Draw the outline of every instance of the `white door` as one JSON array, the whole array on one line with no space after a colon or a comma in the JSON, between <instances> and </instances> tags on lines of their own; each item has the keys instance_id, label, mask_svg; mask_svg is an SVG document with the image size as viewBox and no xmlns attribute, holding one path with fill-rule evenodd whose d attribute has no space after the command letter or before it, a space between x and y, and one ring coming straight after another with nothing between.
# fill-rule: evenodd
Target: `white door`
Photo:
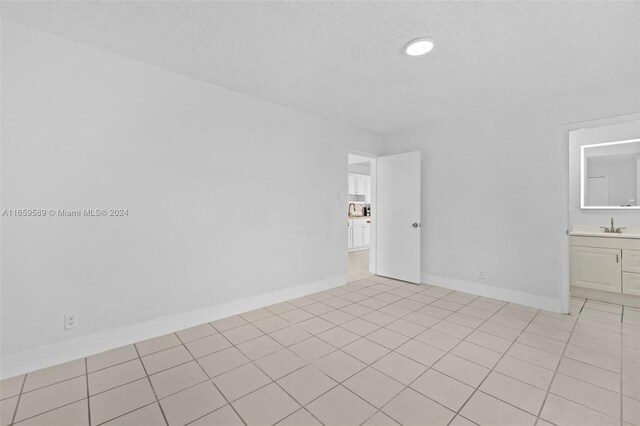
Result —
<instances>
[{"instance_id":1,"label":"white door","mask_svg":"<svg viewBox=\"0 0 640 426\"><path fill-rule=\"evenodd\" d=\"M377 211L376 220L377 274L384 276L414 283L421 283L421 152L411 152L377 158Z\"/></svg>"}]
</instances>

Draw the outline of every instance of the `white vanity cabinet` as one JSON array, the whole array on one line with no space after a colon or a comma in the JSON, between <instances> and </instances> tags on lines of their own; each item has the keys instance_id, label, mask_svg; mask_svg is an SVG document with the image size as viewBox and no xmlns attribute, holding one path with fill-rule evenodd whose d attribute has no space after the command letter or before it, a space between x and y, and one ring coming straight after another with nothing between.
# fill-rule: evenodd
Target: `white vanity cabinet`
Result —
<instances>
[{"instance_id":1,"label":"white vanity cabinet","mask_svg":"<svg viewBox=\"0 0 640 426\"><path fill-rule=\"evenodd\" d=\"M626 238L622 235L612 236L581 236L572 234L570 241L570 269L572 294L615 303L625 303L624 297L630 296L636 300L628 304L636 305L640 300L636 297L640 296L640 238Z\"/></svg>"}]
</instances>

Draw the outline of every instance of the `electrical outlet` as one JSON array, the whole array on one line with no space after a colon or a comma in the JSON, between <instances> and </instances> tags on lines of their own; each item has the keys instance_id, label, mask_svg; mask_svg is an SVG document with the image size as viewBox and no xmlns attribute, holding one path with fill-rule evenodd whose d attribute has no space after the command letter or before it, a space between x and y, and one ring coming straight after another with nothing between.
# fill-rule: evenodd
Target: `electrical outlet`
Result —
<instances>
[{"instance_id":1,"label":"electrical outlet","mask_svg":"<svg viewBox=\"0 0 640 426\"><path fill-rule=\"evenodd\" d=\"M66 330L78 327L78 314L77 312L75 313L69 313L65 314L64 327L65 331Z\"/></svg>"},{"instance_id":2,"label":"electrical outlet","mask_svg":"<svg viewBox=\"0 0 640 426\"><path fill-rule=\"evenodd\" d=\"M478 272L478 279L484 280L486 277L486 271L483 269L479 269Z\"/></svg>"}]
</instances>

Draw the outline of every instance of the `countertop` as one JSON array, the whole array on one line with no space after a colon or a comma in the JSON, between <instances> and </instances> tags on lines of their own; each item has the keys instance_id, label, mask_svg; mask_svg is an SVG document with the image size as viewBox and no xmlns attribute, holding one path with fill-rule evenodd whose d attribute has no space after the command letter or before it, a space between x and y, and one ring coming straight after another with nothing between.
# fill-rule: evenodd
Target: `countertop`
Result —
<instances>
[{"instance_id":1,"label":"countertop","mask_svg":"<svg viewBox=\"0 0 640 426\"><path fill-rule=\"evenodd\" d=\"M636 227L629 227L621 230L621 233L605 233L601 227L588 225L574 225L569 235L574 236L602 237L605 238L619 238L640 239L640 228ZM618 227L617 223L615 226Z\"/></svg>"},{"instance_id":2,"label":"countertop","mask_svg":"<svg viewBox=\"0 0 640 426\"><path fill-rule=\"evenodd\" d=\"M370 223L371 217L371 216L348 216L348 219L351 220L368 220Z\"/></svg>"},{"instance_id":3,"label":"countertop","mask_svg":"<svg viewBox=\"0 0 640 426\"><path fill-rule=\"evenodd\" d=\"M615 238L621 238L636 239L640 239L640 234L624 233L610 233L598 232L600 233L594 232L581 232L578 231L574 232L570 232L570 236L585 236L592 237Z\"/></svg>"}]
</instances>

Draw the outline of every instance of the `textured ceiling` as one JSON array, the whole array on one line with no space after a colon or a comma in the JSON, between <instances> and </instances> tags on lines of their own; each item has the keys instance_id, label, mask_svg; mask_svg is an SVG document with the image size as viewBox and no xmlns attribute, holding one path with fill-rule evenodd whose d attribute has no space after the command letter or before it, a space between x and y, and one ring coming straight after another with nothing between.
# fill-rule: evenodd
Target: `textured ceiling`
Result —
<instances>
[{"instance_id":1,"label":"textured ceiling","mask_svg":"<svg viewBox=\"0 0 640 426\"><path fill-rule=\"evenodd\" d=\"M239 92L349 124L384 135L424 125L432 121L592 86L612 79L637 78L640 74L640 2L579 2L515 1L503 2L161 2L2 2L2 18L81 42ZM425 35L436 40L436 48L426 57L410 58L401 53L406 41Z\"/></svg>"}]
</instances>

